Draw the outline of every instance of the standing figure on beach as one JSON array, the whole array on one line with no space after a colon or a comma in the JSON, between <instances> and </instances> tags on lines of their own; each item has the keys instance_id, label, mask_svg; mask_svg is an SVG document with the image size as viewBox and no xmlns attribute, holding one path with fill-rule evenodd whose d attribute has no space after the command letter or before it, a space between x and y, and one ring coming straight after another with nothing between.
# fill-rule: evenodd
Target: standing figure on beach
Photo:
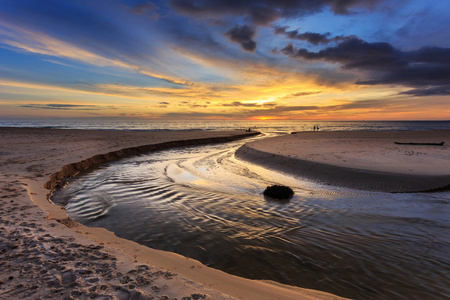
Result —
<instances>
[{"instance_id":1,"label":"standing figure on beach","mask_svg":"<svg viewBox=\"0 0 450 300\"><path fill-rule=\"evenodd\" d=\"M316 131L316 125L314 125L314 129L312 130Z\"/></svg>"}]
</instances>

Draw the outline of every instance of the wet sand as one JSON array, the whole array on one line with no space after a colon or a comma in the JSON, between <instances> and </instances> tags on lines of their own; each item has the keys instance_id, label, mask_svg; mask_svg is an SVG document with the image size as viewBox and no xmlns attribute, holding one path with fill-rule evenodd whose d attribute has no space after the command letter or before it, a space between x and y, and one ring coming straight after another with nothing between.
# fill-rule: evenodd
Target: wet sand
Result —
<instances>
[{"instance_id":1,"label":"wet sand","mask_svg":"<svg viewBox=\"0 0 450 300\"><path fill-rule=\"evenodd\" d=\"M158 150L162 147L142 146L178 141L195 140L199 143L224 141L245 133L237 131L229 132L204 131L200 132L142 132L63 130L21 128L0 128L0 299L343 299L323 292L286 286L274 283L244 279L205 266L197 261L172 253L152 249L118 237L105 229L87 227L71 220L62 208L48 202L47 197L49 190L43 187L52 188L81 171L89 169L97 164L148 151ZM172 143L165 146L180 146L184 143Z\"/></svg>"},{"instance_id":2,"label":"wet sand","mask_svg":"<svg viewBox=\"0 0 450 300\"><path fill-rule=\"evenodd\" d=\"M450 131L435 131L370 132L357 131L337 132L303 132L261 140L246 144L237 151L236 156L241 159L315 181L325 185L331 185L363 190L368 190L390 192L414 192L444 190L450 189ZM444 146L399 144L395 143L439 143L444 142Z\"/></svg>"}]
</instances>

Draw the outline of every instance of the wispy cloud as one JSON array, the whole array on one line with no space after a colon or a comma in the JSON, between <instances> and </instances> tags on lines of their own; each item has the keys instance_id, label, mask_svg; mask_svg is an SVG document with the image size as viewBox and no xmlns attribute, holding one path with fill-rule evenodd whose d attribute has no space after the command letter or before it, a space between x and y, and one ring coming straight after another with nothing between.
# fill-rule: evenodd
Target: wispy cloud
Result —
<instances>
[{"instance_id":1,"label":"wispy cloud","mask_svg":"<svg viewBox=\"0 0 450 300\"><path fill-rule=\"evenodd\" d=\"M96 110L101 110L101 107L100 107L96 105L87 105L67 104L26 104L24 105L20 105L20 107L27 108L39 109L52 110L79 110L83 111Z\"/></svg>"},{"instance_id":2,"label":"wispy cloud","mask_svg":"<svg viewBox=\"0 0 450 300\"><path fill-rule=\"evenodd\" d=\"M37 32L26 29L7 23L0 21L0 25L8 29L1 32L4 37L0 42L21 51L53 57L61 58L84 63L100 67L114 67L124 69L155 78L161 79L169 83L180 85L187 85L191 84L187 80L155 72L151 68L115 58L109 58L105 56L53 37L41 32Z\"/></svg>"},{"instance_id":3,"label":"wispy cloud","mask_svg":"<svg viewBox=\"0 0 450 300\"><path fill-rule=\"evenodd\" d=\"M255 102L251 103L245 103L237 101L235 101L231 103L226 103L222 104L223 106L228 107L256 107L263 108L276 106L276 103L272 102L256 103Z\"/></svg>"},{"instance_id":4,"label":"wispy cloud","mask_svg":"<svg viewBox=\"0 0 450 300\"><path fill-rule=\"evenodd\" d=\"M302 97L308 96L315 95L322 93L322 91L305 91L303 92L298 92L290 94L280 97L280 99L290 99Z\"/></svg>"},{"instance_id":5,"label":"wispy cloud","mask_svg":"<svg viewBox=\"0 0 450 300\"><path fill-rule=\"evenodd\" d=\"M302 0L298 1L266 0L230 1L224 0L112 1L2 0L0 6L0 52L2 64L0 68L0 114L10 114L19 108L37 115L87 115L91 113L105 113L168 118L257 118L263 114L275 118L357 118L364 115L393 116L402 112L409 117L428 111L426 105L435 106L434 115L442 117L442 103L450 93L450 49L447 42L448 31L447 0L435 0L431 6L419 0L401 1L377 0ZM111 113L110 105L119 109ZM100 111L84 112L98 107Z\"/></svg>"}]
</instances>

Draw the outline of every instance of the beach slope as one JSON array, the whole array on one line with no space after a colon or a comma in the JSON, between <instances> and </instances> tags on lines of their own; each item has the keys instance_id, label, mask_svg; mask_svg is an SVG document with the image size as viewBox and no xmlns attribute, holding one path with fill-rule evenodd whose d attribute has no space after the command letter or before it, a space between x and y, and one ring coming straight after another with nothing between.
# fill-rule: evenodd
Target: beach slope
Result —
<instances>
[{"instance_id":1,"label":"beach slope","mask_svg":"<svg viewBox=\"0 0 450 300\"><path fill-rule=\"evenodd\" d=\"M317 132L303 132L256 141L245 144L236 152L236 157L257 164L291 174L326 185L338 186L356 189L389 192L417 192L446 190L450 188L450 131L432 131L373 132L365 131Z\"/></svg>"},{"instance_id":2,"label":"beach slope","mask_svg":"<svg viewBox=\"0 0 450 300\"><path fill-rule=\"evenodd\" d=\"M197 143L222 142L242 137L247 133L238 131L224 132L203 131L199 132L187 131L150 132L65 130L26 128L0 128L0 299L301 299L343 299L336 296L318 291L289 287L268 282L243 279L205 266L197 261L172 253L152 249L127 240L116 237L113 233L101 228L89 228L71 220L60 206L53 205L47 199L48 189L63 183L69 178L100 163L159 149Z\"/></svg>"}]
</instances>

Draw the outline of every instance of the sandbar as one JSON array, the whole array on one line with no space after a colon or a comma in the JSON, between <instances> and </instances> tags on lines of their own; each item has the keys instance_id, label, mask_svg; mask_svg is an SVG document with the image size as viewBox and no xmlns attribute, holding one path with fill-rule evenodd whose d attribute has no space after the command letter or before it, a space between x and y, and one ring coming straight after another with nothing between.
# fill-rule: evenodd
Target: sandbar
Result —
<instances>
[{"instance_id":1,"label":"sandbar","mask_svg":"<svg viewBox=\"0 0 450 300\"><path fill-rule=\"evenodd\" d=\"M362 190L389 192L424 192L441 191L450 189L450 130L437 130L435 131L400 131L396 132L382 131L377 132L365 131L317 132L301 132L250 142L238 149L236 157L268 168L274 169L323 184ZM421 143L430 144L443 143L445 145L420 145Z\"/></svg>"},{"instance_id":2,"label":"sandbar","mask_svg":"<svg viewBox=\"0 0 450 300\"><path fill-rule=\"evenodd\" d=\"M210 299L344 299L324 292L287 286L270 282L245 279L210 268L192 259L176 254L152 249L118 237L106 229L87 227L70 219L62 207L51 204L47 199L48 190L70 177L99 163L116 160L130 155L162 149L161 143L173 147L191 144L193 139L200 143L222 142L243 137L246 133L239 131L220 132L210 131L167 131L161 132L141 131L65 130L34 128L8 128L2 127L0 134L0 299Z\"/></svg>"}]
</instances>

